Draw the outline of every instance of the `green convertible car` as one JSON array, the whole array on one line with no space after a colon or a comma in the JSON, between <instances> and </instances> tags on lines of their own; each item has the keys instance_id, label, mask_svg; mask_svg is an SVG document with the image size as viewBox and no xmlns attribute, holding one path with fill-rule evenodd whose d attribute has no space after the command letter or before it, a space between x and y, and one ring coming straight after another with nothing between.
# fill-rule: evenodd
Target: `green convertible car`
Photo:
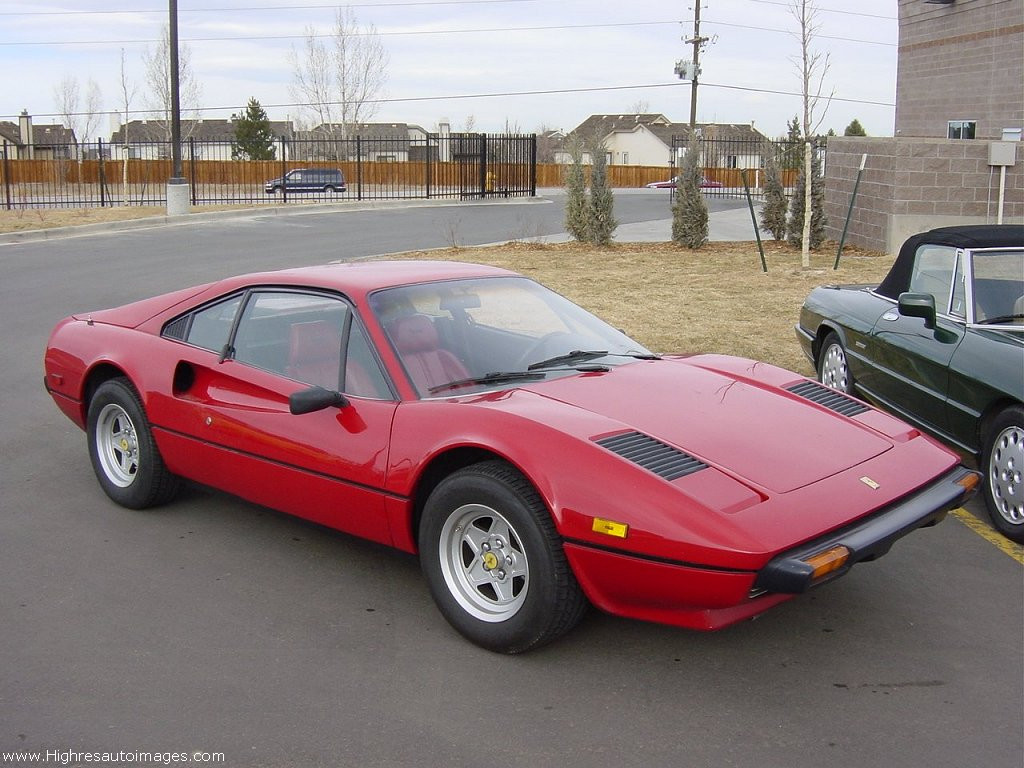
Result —
<instances>
[{"instance_id":1,"label":"green convertible car","mask_svg":"<svg viewBox=\"0 0 1024 768\"><path fill-rule=\"evenodd\" d=\"M944 227L910 237L903 245L888 275L878 286L828 285L814 289L804 303L795 333L823 384L879 405L948 444L977 465L985 475L985 499L995 527L1015 542L1024 542L1024 264L1024 226L1013 225Z\"/></svg>"}]
</instances>

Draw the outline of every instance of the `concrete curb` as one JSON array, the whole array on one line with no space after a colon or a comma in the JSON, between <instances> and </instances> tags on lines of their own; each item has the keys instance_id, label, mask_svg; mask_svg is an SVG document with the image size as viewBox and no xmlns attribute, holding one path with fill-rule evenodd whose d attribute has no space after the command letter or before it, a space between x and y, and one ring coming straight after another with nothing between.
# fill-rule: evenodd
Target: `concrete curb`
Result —
<instances>
[{"instance_id":1,"label":"concrete curb","mask_svg":"<svg viewBox=\"0 0 1024 768\"><path fill-rule=\"evenodd\" d=\"M439 199L419 200L381 200L347 201L333 203L259 206L247 208L219 211L199 211L177 216L158 215L135 219L42 229L24 230L0 234L0 245L45 241L98 234L147 229L160 226L179 226L234 219L247 219L276 216L287 216L353 212L421 207L448 207L470 205L518 205L551 204L550 200L539 196L532 198L527 197L474 200Z\"/></svg>"}]
</instances>

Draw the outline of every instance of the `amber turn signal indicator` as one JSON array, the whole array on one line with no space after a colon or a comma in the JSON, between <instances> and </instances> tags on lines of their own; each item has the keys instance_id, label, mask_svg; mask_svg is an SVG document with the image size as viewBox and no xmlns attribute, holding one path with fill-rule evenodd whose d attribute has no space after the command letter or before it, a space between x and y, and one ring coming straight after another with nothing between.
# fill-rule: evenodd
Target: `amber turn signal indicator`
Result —
<instances>
[{"instance_id":1,"label":"amber turn signal indicator","mask_svg":"<svg viewBox=\"0 0 1024 768\"><path fill-rule=\"evenodd\" d=\"M626 524L601 518L593 518L592 530L595 532L623 539L627 537L629 526Z\"/></svg>"},{"instance_id":2,"label":"amber turn signal indicator","mask_svg":"<svg viewBox=\"0 0 1024 768\"><path fill-rule=\"evenodd\" d=\"M846 546L839 545L823 551L804 559L804 561L813 568L812 580L817 580L840 569L848 560L850 553Z\"/></svg>"}]
</instances>

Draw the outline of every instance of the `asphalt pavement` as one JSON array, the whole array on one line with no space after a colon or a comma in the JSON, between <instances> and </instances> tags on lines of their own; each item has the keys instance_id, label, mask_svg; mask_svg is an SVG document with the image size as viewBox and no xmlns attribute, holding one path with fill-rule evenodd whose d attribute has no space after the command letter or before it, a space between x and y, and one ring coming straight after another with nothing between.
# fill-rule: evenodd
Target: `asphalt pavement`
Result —
<instances>
[{"instance_id":1,"label":"asphalt pavement","mask_svg":"<svg viewBox=\"0 0 1024 768\"><path fill-rule=\"evenodd\" d=\"M95 482L82 433L59 412L42 388L41 358L49 329L64 314L118 304L231 274L418 248L561 235L561 200L556 194L545 200L505 205L408 206L347 212L258 213L0 245L0 393L0 758L0 764L32 753L51 765L97 765L104 752L124 765L168 764L171 752L208 764L259 768L499 765L508 768L649 768L653 766L786 767L814 763L835 768L1020 768L1024 749L1024 591L1021 564L953 518L903 539L883 558L754 620L711 635L621 619L592 611L576 630L547 648L519 657L498 656L470 645L446 625L427 594L416 559L193 485L166 508L138 513L113 506ZM665 198L639 193L615 196L620 240L665 232ZM745 207L723 205L712 213L712 230L729 221L742 228Z\"/></svg>"}]
</instances>

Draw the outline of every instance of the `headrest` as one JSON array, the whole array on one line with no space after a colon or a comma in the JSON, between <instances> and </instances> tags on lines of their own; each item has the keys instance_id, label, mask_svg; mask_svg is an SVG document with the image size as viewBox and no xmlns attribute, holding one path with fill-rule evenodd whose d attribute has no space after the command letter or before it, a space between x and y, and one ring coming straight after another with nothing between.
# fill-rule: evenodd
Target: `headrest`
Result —
<instances>
[{"instance_id":1,"label":"headrest","mask_svg":"<svg viewBox=\"0 0 1024 768\"><path fill-rule=\"evenodd\" d=\"M391 334L398 351L403 354L416 353L438 350L439 346L439 340L436 328L427 316L419 314L398 318L392 325Z\"/></svg>"},{"instance_id":2,"label":"headrest","mask_svg":"<svg viewBox=\"0 0 1024 768\"><path fill-rule=\"evenodd\" d=\"M293 324L290 329L290 359L292 363L299 361L308 362L317 359L337 358L340 353L340 332L337 327L326 321L313 321Z\"/></svg>"}]
</instances>

